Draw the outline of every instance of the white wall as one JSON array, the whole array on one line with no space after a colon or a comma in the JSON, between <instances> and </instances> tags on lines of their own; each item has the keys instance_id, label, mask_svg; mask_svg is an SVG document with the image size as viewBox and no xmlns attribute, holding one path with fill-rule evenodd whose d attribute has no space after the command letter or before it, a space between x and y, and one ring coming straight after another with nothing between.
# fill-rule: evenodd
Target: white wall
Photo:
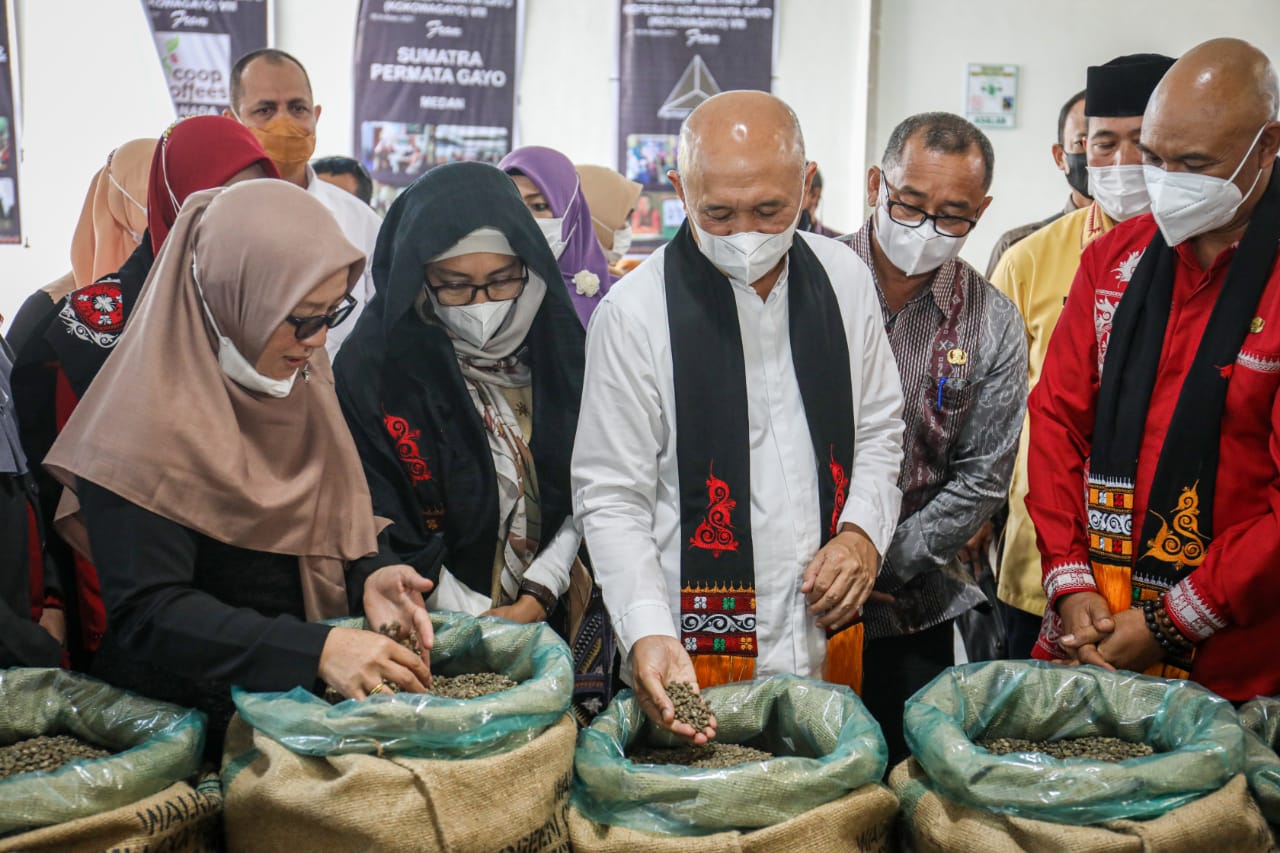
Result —
<instances>
[{"instance_id":1,"label":"white wall","mask_svg":"<svg viewBox=\"0 0 1280 853\"><path fill-rule=\"evenodd\" d=\"M1280 57L1280 0L1077 0L1069 4L1029 0L778 0L780 25L774 90L795 108L804 127L809 155L820 163L826 182L822 220L836 227L854 229L861 220L865 168L877 158L894 124L911 113L933 109L962 110L964 69L967 62L1017 63L1022 71L1017 130L990 132L998 154L993 205L965 249L965 257L983 267L991 244L1005 228L1041 217L1062 204L1067 187L1049 159L1058 108L1064 98L1084 85L1084 68L1125 52L1159 51L1173 54L1214 35L1244 35L1273 56ZM24 100L23 214L29 247L0 246L0 314L10 316L29 292L67 271L70 236L89 180L113 147L130 138L159 135L173 115L139 0L15 0ZM519 88L518 140L558 147L577 162L613 163L615 0L528 0ZM317 154L349 153L352 109L352 48L358 0L276 0L276 43L306 64L322 109Z\"/></svg>"},{"instance_id":2,"label":"white wall","mask_svg":"<svg viewBox=\"0 0 1280 853\"><path fill-rule=\"evenodd\" d=\"M1042 0L974 0L965 4L939 0L880 0L873 25L877 53L872 73L875 103L868 128L867 150L873 163L878 159L894 126L904 117L927 110L963 111L964 75L967 62L1019 64L1020 70L1017 128L988 131L997 156L991 206L961 254L981 270L985 268L992 244L1006 229L1044 217L1061 208L1069 191L1064 177L1054 167L1049 150L1055 140L1057 112L1068 97L1085 86L1086 68L1123 54L1153 52L1176 56L1200 42L1220 35L1247 38L1276 60L1280 60L1280 3L1275 0L1079 0L1057 4Z\"/></svg>"}]
</instances>

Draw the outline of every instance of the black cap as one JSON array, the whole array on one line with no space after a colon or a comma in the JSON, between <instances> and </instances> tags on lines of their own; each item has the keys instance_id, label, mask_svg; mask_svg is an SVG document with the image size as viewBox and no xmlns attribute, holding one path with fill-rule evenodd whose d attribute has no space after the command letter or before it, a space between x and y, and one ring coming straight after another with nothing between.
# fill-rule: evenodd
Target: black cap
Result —
<instances>
[{"instance_id":1,"label":"black cap","mask_svg":"<svg viewBox=\"0 0 1280 853\"><path fill-rule=\"evenodd\" d=\"M1156 54L1134 54L1116 58L1100 66L1088 67L1085 106L1085 116L1120 117L1141 116L1153 91L1175 60L1167 56Z\"/></svg>"}]
</instances>

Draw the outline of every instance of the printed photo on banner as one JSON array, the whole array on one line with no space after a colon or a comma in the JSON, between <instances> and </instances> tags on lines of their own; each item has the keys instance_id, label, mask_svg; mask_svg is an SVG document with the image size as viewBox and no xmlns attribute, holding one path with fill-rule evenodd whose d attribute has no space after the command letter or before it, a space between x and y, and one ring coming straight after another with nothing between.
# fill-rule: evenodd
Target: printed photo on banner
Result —
<instances>
[{"instance_id":1,"label":"printed photo on banner","mask_svg":"<svg viewBox=\"0 0 1280 853\"><path fill-rule=\"evenodd\" d=\"M360 159L374 180L373 208L383 214L401 190L431 168L445 163L471 160L497 164L510 148L510 130L506 127L440 125L384 121L368 121L361 124Z\"/></svg>"},{"instance_id":2,"label":"printed photo on banner","mask_svg":"<svg viewBox=\"0 0 1280 853\"><path fill-rule=\"evenodd\" d=\"M672 187L666 173L676 168L678 135L657 135L630 134L627 141L627 156L625 174L628 179L641 183L648 189L656 189L662 187Z\"/></svg>"}]
</instances>

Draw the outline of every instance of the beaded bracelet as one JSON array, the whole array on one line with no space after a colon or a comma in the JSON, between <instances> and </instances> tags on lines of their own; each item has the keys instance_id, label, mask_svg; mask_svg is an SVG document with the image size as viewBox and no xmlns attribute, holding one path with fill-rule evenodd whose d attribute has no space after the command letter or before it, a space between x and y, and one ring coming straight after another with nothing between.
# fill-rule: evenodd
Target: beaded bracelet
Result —
<instances>
[{"instance_id":1,"label":"beaded bracelet","mask_svg":"<svg viewBox=\"0 0 1280 853\"><path fill-rule=\"evenodd\" d=\"M1158 624L1165 635L1177 646L1181 647L1188 655L1194 648L1194 643L1181 632L1168 614L1163 601L1155 611Z\"/></svg>"},{"instance_id":2,"label":"beaded bracelet","mask_svg":"<svg viewBox=\"0 0 1280 853\"><path fill-rule=\"evenodd\" d=\"M1148 600L1143 602L1144 617L1149 631L1166 654L1184 657L1192 652L1194 648L1193 644L1180 634L1169 618L1161 600Z\"/></svg>"}]
</instances>

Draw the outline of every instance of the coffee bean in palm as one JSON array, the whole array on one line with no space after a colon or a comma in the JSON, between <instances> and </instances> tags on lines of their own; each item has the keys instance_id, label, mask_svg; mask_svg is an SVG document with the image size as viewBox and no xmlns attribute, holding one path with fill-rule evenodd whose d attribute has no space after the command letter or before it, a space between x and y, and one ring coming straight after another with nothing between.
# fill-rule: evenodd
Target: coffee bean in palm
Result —
<instances>
[{"instance_id":1,"label":"coffee bean in palm","mask_svg":"<svg viewBox=\"0 0 1280 853\"><path fill-rule=\"evenodd\" d=\"M674 718L676 722L688 723L697 733L710 726L711 712L705 701L692 685L686 682L677 681L666 684L666 691L674 706Z\"/></svg>"},{"instance_id":2,"label":"coffee bean in palm","mask_svg":"<svg viewBox=\"0 0 1280 853\"><path fill-rule=\"evenodd\" d=\"M385 624L378 629L378 632L395 640L418 655L421 656L421 648L419 640L415 632L409 631L402 636L402 627L399 622L393 621L393 622Z\"/></svg>"},{"instance_id":3,"label":"coffee bean in palm","mask_svg":"<svg viewBox=\"0 0 1280 853\"><path fill-rule=\"evenodd\" d=\"M70 735L40 736L22 740L7 746L0 747L0 779L28 772L51 772L74 760L103 758L114 754Z\"/></svg>"},{"instance_id":4,"label":"coffee bean in palm","mask_svg":"<svg viewBox=\"0 0 1280 853\"><path fill-rule=\"evenodd\" d=\"M1156 751L1149 745L1114 737L1096 736L1087 736L1053 741L1036 741L1014 738L995 738L977 741L977 745L985 748L994 755L1001 755L1023 752L1039 753L1060 759L1083 759L1115 762L1152 755Z\"/></svg>"}]
</instances>

